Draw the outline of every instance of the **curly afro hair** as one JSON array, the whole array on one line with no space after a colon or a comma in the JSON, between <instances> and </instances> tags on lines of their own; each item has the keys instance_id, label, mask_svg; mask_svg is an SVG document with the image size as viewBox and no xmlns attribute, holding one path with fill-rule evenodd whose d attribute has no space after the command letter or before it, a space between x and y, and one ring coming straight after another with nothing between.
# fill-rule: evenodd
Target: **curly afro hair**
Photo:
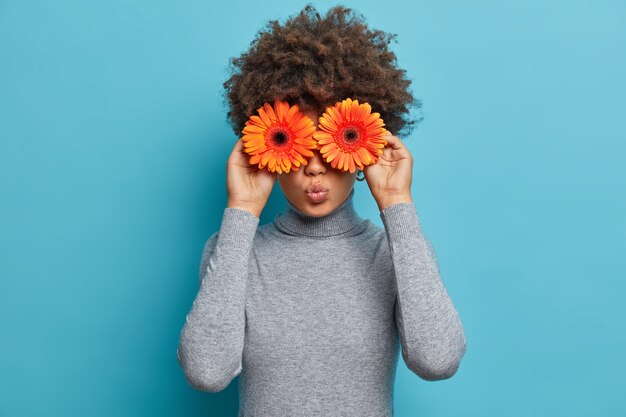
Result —
<instances>
[{"instance_id":1,"label":"curly afro hair","mask_svg":"<svg viewBox=\"0 0 626 417\"><path fill-rule=\"evenodd\" d=\"M423 117L410 118L410 108L420 109L423 101L414 98L409 88L411 81L405 78L405 70L397 68L397 58L394 52L388 50L388 45L398 35L369 29L361 14L341 5L331 8L323 18L309 2L304 9L281 25L277 20L270 20L264 29L259 30L246 52L229 60L229 78L223 85L223 94L229 108L227 119L236 135L240 135L249 117L266 101L285 100L292 104L298 104L301 110L320 113L328 106L348 97L371 104L373 112L379 112L385 123L385 127L398 137L405 137Z\"/></svg>"}]
</instances>

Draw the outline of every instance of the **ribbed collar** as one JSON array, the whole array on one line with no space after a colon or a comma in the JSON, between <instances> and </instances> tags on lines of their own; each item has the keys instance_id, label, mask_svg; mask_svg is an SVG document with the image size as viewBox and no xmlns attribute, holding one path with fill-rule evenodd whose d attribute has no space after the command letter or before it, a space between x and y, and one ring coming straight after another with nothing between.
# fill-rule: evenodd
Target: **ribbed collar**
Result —
<instances>
[{"instance_id":1,"label":"ribbed collar","mask_svg":"<svg viewBox=\"0 0 626 417\"><path fill-rule=\"evenodd\" d=\"M287 199L287 206L285 211L277 215L274 220L275 226L284 233L291 235L321 238L330 237L339 237L352 236L361 233L368 225L368 220L360 217L354 208L353 199L355 190L354 186L345 201L331 212L323 216L318 217L308 215L300 210Z\"/></svg>"}]
</instances>

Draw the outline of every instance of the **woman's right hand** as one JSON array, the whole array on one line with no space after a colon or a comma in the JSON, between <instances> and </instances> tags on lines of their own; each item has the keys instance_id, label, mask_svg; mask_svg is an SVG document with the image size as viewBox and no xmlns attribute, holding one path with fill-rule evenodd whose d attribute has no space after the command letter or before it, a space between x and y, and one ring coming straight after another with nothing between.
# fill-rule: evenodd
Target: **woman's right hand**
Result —
<instances>
[{"instance_id":1,"label":"woman's right hand","mask_svg":"<svg viewBox=\"0 0 626 417\"><path fill-rule=\"evenodd\" d=\"M278 174L277 172L272 173L265 169L259 169L257 165L250 164L249 159L251 156L246 153L243 148L243 142L240 137L236 142L232 152L227 162L227 181L228 207L241 208L251 211L257 217L259 217L269 198Z\"/></svg>"}]
</instances>

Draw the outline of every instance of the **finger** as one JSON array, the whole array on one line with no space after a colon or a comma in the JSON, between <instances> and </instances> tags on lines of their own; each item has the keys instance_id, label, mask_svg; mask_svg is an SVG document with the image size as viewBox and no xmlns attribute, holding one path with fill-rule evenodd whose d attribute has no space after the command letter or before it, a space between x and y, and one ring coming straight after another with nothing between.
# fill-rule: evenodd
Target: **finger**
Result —
<instances>
[{"instance_id":1,"label":"finger","mask_svg":"<svg viewBox=\"0 0 626 417\"><path fill-rule=\"evenodd\" d=\"M242 154L243 156L247 158L250 156L246 151L244 143L242 139L239 139L236 144L235 146L235 150Z\"/></svg>"},{"instance_id":2,"label":"finger","mask_svg":"<svg viewBox=\"0 0 626 417\"><path fill-rule=\"evenodd\" d=\"M387 132L387 134L383 137L386 139L387 143L392 149L397 150L402 149L404 146L400 139L393 135L389 132Z\"/></svg>"},{"instance_id":3,"label":"finger","mask_svg":"<svg viewBox=\"0 0 626 417\"><path fill-rule=\"evenodd\" d=\"M246 151L244 147L244 143L242 139L238 139L235 143L230 157L234 160L239 162L243 161L248 162L250 156Z\"/></svg>"}]
</instances>

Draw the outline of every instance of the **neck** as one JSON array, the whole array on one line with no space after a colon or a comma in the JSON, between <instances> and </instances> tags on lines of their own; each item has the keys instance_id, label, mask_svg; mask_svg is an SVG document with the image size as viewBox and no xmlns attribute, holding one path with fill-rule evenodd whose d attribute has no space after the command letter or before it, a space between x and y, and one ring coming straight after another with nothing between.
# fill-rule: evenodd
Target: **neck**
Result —
<instances>
[{"instance_id":1,"label":"neck","mask_svg":"<svg viewBox=\"0 0 626 417\"><path fill-rule=\"evenodd\" d=\"M294 205L287 199L287 206L285 211L275 217L274 222L275 226L284 233L291 235L322 238L327 237L342 237L355 235L362 232L367 226L367 221L359 216L355 209L353 203L354 189L353 187L348 196L342 204L329 213L323 216L312 216L303 212Z\"/></svg>"}]
</instances>

